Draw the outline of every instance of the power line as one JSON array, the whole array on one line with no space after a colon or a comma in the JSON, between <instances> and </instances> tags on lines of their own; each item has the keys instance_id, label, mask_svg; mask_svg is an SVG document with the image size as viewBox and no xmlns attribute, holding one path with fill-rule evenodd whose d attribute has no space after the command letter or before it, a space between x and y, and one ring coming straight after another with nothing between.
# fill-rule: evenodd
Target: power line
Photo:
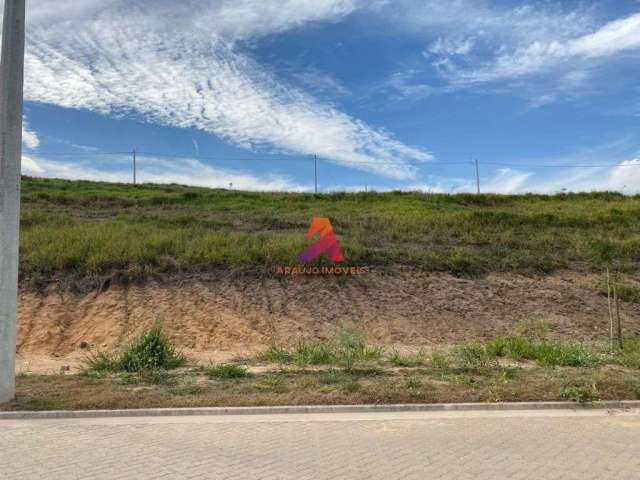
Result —
<instances>
[{"instance_id":1,"label":"power line","mask_svg":"<svg viewBox=\"0 0 640 480\"><path fill-rule=\"evenodd\" d=\"M30 153L28 152L24 154L29 154L42 156L55 157L71 157L75 158L95 156L104 156L127 155L131 155L132 151L110 152L96 152L90 151L79 153L81 152L41 152L36 152Z\"/></svg>"},{"instance_id":2,"label":"power line","mask_svg":"<svg viewBox=\"0 0 640 480\"><path fill-rule=\"evenodd\" d=\"M281 157L245 157L221 156L194 156L141 151L136 150L137 157L151 157L177 159L220 161L263 162L294 162L317 161L324 160L315 155L300 157L293 156ZM449 166L475 164L475 160L471 161L456 161L452 162L440 161L427 161L418 163L414 162L381 160L377 161L348 161L342 162L325 159L325 161L344 166L356 165L377 166L398 166L405 165L413 167ZM527 168L607 168L640 166L640 162L632 163L600 164L545 164L484 161L480 164L486 165ZM48 152L33 152L33 155L55 157L84 158L94 156L132 156L133 151L95 152Z\"/></svg>"},{"instance_id":3,"label":"power line","mask_svg":"<svg viewBox=\"0 0 640 480\"><path fill-rule=\"evenodd\" d=\"M640 166L640 162L634 163L603 164L526 164L512 163L492 162L481 162L486 165L519 167L534 168L602 168L623 167Z\"/></svg>"},{"instance_id":4,"label":"power line","mask_svg":"<svg viewBox=\"0 0 640 480\"><path fill-rule=\"evenodd\" d=\"M236 157L218 156L215 157L211 156L190 156L180 155L162 154L150 152L138 151L138 156L147 157L174 158L196 160L229 161L265 162L278 161L286 161L297 162L322 160L319 156L314 155L303 157L252 157L254 158L244 157L240 158ZM341 164L346 165L365 165L376 166L383 165L398 166L408 162L398 161L391 161L381 160L379 161L346 161ZM409 163L410 166L433 165L447 165L466 164L469 162L425 162L423 163Z\"/></svg>"}]
</instances>

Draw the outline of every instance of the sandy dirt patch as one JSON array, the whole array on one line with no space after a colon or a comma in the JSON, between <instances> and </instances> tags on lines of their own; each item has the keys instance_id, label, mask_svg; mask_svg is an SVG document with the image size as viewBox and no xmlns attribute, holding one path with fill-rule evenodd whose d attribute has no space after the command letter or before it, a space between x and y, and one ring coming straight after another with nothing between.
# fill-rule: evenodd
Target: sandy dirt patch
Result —
<instances>
[{"instance_id":1,"label":"sandy dirt patch","mask_svg":"<svg viewBox=\"0 0 640 480\"><path fill-rule=\"evenodd\" d=\"M459 278L446 274L400 270L391 272L373 272L366 276L348 279L307 277L285 278L260 278L253 276L213 275L206 277L176 279L169 282L151 281L141 285L112 286L106 290L80 294L52 286L41 292L22 290L20 294L18 330L18 369L59 371L60 367L77 363L90 350L116 348L159 318L179 346L198 359L218 359L252 355L270 343L290 344L300 339L323 339L331 337L342 326L354 327L368 332L370 342L383 345L430 346L454 343L472 339L484 339L509 333L518 322L529 319L543 319L551 324L553 334L560 337L585 340L606 337L608 330L607 299L598 293L597 284L603 280L601 275L569 271L547 276L530 276L514 274L495 274L482 278ZM640 304L621 303L627 333L640 332Z\"/></svg>"}]
</instances>

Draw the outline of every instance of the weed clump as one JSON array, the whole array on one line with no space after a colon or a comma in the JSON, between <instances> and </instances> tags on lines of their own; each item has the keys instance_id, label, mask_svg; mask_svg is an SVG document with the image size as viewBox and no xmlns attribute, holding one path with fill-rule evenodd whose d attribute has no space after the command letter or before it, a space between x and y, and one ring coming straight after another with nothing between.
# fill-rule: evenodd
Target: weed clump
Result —
<instances>
[{"instance_id":1,"label":"weed clump","mask_svg":"<svg viewBox=\"0 0 640 480\"><path fill-rule=\"evenodd\" d=\"M342 329L335 337L329 340L316 342L302 341L298 342L293 348L289 349L275 345L269 347L258 357L264 361L283 364L295 364L299 366L316 365L338 365L351 370L357 361L374 361L380 359L384 354L384 348L366 344L366 334L357 330L349 329Z\"/></svg>"},{"instance_id":2,"label":"weed clump","mask_svg":"<svg viewBox=\"0 0 640 480\"><path fill-rule=\"evenodd\" d=\"M583 404L600 400L600 394L598 388L595 384L587 385L565 384L561 386L560 396L565 399L574 401Z\"/></svg>"},{"instance_id":3,"label":"weed clump","mask_svg":"<svg viewBox=\"0 0 640 480\"><path fill-rule=\"evenodd\" d=\"M217 364L219 365L212 364L204 369L204 374L210 377L214 377L224 379L234 379L247 377L249 375L247 369L243 367L232 364Z\"/></svg>"},{"instance_id":4,"label":"weed clump","mask_svg":"<svg viewBox=\"0 0 640 480\"><path fill-rule=\"evenodd\" d=\"M509 358L516 361L531 360L544 367L597 367L601 362L600 358L583 345L575 343L568 343L546 340L538 340L527 337L498 337L487 344L486 351L489 356Z\"/></svg>"},{"instance_id":5,"label":"weed clump","mask_svg":"<svg viewBox=\"0 0 640 480\"><path fill-rule=\"evenodd\" d=\"M422 350L415 354L404 355L398 352L399 351L394 351L388 358L389 362L396 367L401 367L410 368L423 366L427 363L427 359L425 354Z\"/></svg>"},{"instance_id":6,"label":"weed clump","mask_svg":"<svg viewBox=\"0 0 640 480\"><path fill-rule=\"evenodd\" d=\"M186 358L182 353L178 352L170 339L162 330L160 323L156 323L153 327L143 332L137 337L122 351L113 353L105 352L100 352L87 358L85 362L85 370L92 372L127 372L131 373L144 371L169 370L180 367L186 362Z\"/></svg>"},{"instance_id":7,"label":"weed clump","mask_svg":"<svg viewBox=\"0 0 640 480\"><path fill-rule=\"evenodd\" d=\"M489 350L486 345L473 342L458 347L453 350L452 356L456 363L462 367L471 369L480 368L487 368L496 364L496 355Z\"/></svg>"}]
</instances>

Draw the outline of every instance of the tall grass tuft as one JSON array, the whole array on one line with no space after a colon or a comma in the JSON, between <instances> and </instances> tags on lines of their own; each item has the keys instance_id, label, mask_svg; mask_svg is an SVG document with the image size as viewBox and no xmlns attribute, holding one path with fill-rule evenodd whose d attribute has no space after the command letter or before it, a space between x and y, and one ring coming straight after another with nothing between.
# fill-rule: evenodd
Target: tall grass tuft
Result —
<instances>
[{"instance_id":1,"label":"tall grass tuft","mask_svg":"<svg viewBox=\"0 0 640 480\"><path fill-rule=\"evenodd\" d=\"M259 356L260 360L274 363L287 364L295 364L299 366L314 365L338 365L350 370L357 361L372 361L380 359L384 354L384 348L366 344L366 333L353 329L343 328L336 336L328 340L314 342L300 341L291 349L274 345L270 346Z\"/></svg>"},{"instance_id":2,"label":"tall grass tuft","mask_svg":"<svg viewBox=\"0 0 640 480\"><path fill-rule=\"evenodd\" d=\"M100 352L86 359L85 368L90 371L97 372L137 372L162 369L167 370L178 368L186 362L186 358L182 353L178 352L168 336L162 330L161 324L158 322L149 329L143 332L130 343L123 351L114 353Z\"/></svg>"}]
</instances>

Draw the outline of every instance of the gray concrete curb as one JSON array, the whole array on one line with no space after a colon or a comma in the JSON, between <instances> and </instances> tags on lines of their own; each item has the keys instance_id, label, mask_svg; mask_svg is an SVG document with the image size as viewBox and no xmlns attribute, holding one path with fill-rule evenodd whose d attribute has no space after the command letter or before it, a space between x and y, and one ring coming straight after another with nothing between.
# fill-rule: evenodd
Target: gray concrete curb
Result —
<instances>
[{"instance_id":1,"label":"gray concrete curb","mask_svg":"<svg viewBox=\"0 0 640 480\"><path fill-rule=\"evenodd\" d=\"M507 403L467 403L445 404L369 405L286 406L264 407L221 407L199 408L169 408L126 410L64 411L18 411L0 412L0 420L57 419L105 418L126 417L155 417L247 415L291 414L363 413L388 412L394 413L401 412L479 411L567 410L603 409L608 410L619 410L640 409L640 401L604 401L585 404L580 404L573 402L529 402Z\"/></svg>"}]
</instances>

